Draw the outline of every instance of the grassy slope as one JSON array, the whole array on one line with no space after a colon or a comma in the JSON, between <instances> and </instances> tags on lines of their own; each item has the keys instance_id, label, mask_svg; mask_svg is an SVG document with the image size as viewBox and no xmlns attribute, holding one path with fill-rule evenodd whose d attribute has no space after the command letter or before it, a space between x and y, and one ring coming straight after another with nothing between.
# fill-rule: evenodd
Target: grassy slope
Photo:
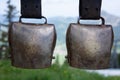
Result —
<instances>
[{"instance_id":1,"label":"grassy slope","mask_svg":"<svg viewBox=\"0 0 120 80\"><path fill-rule=\"evenodd\" d=\"M10 61L6 60L7 61L0 61L0 80L120 80L120 77L104 77L101 75L99 75L95 73L88 73L82 70L72 68L65 64L64 65L60 67L58 64L58 63L53 64L51 68L45 69L33 70L21 69L15 68L11 66Z\"/></svg>"}]
</instances>

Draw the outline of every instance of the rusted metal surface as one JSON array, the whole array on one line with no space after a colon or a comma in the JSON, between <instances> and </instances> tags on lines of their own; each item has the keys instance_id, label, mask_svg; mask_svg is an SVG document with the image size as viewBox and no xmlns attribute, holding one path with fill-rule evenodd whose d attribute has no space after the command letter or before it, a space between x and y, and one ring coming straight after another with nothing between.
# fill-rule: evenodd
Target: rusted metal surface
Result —
<instances>
[{"instance_id":1,"label":"rusted metal surface","mask_svg":"<svg viewBox=\"0 0 120 80\"><path fill-rule=\"evenodd\" d=\"M21 13L22 17L27 18L42 18L42 13L41 10L42 12L41 4L41 0L21 0Z\"/></svg>"},{"instance_id":2,"label":"rusted metal surface","mask_svg":"<svg viewBox=\"0 0 120 80\"><path fill-rule=\"evenodd\" d=\"M81 19L99 19L100 18L101 10L101 6L102 0L80 0L79 3L79 14Z\"/></svg>"},{"instance_id":3,"label":"rusted metal surface","mask_svg":"<svg viewBox=\"0 0 120 80\"><path fill-rule=\"evenodd\" d=\"M68 53L68 54L67 58L70 65L70 66L83 69L104 69L109 67L111 52L111 50L113 42L113 33L112 26L110 25L88 25L72 23L69 27L67 33L66 42Z\"/></svg>"},{"instance_id":4,"label":"rusted metal surface","mask_svg":"<svg viewBox=\"0 0 120 80\"><path fill-rule=\"evenodd\" d=\"M56 32L55 28L53 24L35 24L25 23L15 22L17 23L13 23L9 30L9 43L11 51L11 53L12 65L18 67L22 68L26 68L29 69L29 68L33 69L42 68L46 68L50 66L51 66L51 62L53 57L53 52L55 47L56 41Z\"/></svg>"}]
</instances>

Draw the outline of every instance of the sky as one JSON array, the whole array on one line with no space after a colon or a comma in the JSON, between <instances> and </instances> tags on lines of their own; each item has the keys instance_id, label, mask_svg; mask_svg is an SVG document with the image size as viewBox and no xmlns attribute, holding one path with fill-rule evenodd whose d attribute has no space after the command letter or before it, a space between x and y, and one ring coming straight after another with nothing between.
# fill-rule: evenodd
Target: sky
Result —
<instances>
[{"instance_id":1,"label":"sky","mask_svg":"<svg viewBox=\"0 0 120 80\"><path fill-rule=\"evenodd\" d=\"M45 16L50 17L61 16L68 17L72 16L70 17L78 16L78 8L79 0L42 0L42 14ZM120 17L120 0L102 0L102 10L103 10L109 13L117 16ZM7 6L6 3L7 0L0 0L0 14L4 14L5 12L6 9L7 11L6 6ZM11 0L12 2L11 4L15 5L17 8L17 10L20 11L20 5L20 0ZM20 12L19 11L19 15L20 15Z\"/></svg>"}]
</instances>

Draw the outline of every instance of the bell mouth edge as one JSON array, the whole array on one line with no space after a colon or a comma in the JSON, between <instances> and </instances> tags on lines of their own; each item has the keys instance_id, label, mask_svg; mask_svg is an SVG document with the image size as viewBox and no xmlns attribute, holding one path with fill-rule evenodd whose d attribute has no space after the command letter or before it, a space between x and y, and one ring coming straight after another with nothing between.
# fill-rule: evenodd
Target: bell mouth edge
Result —
<instances>
[{"instance_id":1,"label":"bell mouth edge","mask_svg":"<svg viewBox=\"0 0 120 80\"><path fill-rule=\"evenodd\" d=\"M83 70L100 70L109 69L111 67L108 66L99 68L95 67L84 67L76 66L69 64L71 68L75 68Z\"/></svg>"},{"instance_id":2,"label":"bell mouth edge","mask_svg":"<svg viewBox=\"0 0 120 80\"><path fill-rule=\"evenodd\" d=\"M21 69L41 69L50 68L52 66L50 65L42 67L25 67L12 64L12 68L13 67Z\"/></svg>"}]
</instances>

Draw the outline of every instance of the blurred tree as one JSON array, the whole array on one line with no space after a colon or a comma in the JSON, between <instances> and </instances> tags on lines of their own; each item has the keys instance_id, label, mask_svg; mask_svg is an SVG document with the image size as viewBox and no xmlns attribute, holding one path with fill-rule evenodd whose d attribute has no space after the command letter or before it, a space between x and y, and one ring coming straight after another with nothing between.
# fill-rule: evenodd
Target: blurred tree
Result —
<instances>
[{"instance_id":1,"label":"blurred tree","mask_svg":"<svg viewBox=\"0 0 120 80\"><path fill-rule=\"evenodd\" d=\"M19 12L17 11L15 6L11 4L11 0L9 0L7 1L8 7L7 5L8 10L5 12L8 13L4 16L6 16L7 23L8 22L7 26L11 25L10 24L16 16L16 14Z\"/></svg>"},{"instance_id":2,"label":"blurred tree","mask_svg":"<svg viewBox=\"0 0 120 80\"><path fill-rule=\"evenodd\" d=\"M7 59L9 56L9 51L8 38L8 31L7 31L2 30L0 40L0 44L1 42L0 47L0 59ZM5 15L4 15L6 20L4 21L6 22L1 24L3 28L4 27L8 29L7 30L9 29L8 28L13 20L16 16L17 12L18 13L15 6L11 4L11 0L8 0L7 3L8 7L7 5L7 10Z\"/></svg>"}]
</instances>

